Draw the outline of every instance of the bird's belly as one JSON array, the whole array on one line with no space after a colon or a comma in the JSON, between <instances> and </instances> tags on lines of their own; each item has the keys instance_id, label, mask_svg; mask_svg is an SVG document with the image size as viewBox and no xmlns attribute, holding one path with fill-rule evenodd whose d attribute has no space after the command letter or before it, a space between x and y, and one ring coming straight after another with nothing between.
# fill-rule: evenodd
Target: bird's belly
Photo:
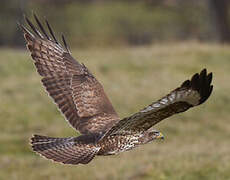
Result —
<instances>
[{"instance_id":1,"label":"bird's belly","mask_svg":"<svg viewBox=\"0 0 230 180\"><path fill-rule=\"evenodd\" d=\"M110 136L101 142L100 145L101 148L98 154L99 155L114 155L119 153L122 152L130 150L134 148L139 144L138 139L139 137L131 135L121 136L122 135L118 135L114 136Z\"/></svg>"}]
</instances>

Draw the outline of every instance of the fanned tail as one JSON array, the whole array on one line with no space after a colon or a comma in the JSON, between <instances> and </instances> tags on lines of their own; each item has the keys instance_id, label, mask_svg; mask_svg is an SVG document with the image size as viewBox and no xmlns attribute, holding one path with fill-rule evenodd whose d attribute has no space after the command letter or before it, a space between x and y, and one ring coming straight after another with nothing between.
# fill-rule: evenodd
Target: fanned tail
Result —
<instances>
[{"instance_id":1,"label":"fanned tail","mask_svg":"<svg viewBox=\"0 0 230 180\"><path fill-rule=\"evenodd\" d=\"M100 148L96 147L92 144L90 144L78 143L78 138L71 137L69 138L56 138L38 135L34 135L31 139L31 141L32 149L39 154L44 157L50 159L54 161L59 162L66 164L86 164L90 162L95 156L99 150Z\"/></svg>"}]
</instances>

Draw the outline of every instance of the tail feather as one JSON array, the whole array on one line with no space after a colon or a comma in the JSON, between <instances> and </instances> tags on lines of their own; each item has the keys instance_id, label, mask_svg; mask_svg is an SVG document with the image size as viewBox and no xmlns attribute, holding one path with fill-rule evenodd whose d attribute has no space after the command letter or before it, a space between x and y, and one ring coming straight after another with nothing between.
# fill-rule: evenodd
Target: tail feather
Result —
<instances>
[{"instance_id":1,"label":"tail feather","mask_svg":"<svg viewBox=\"0 0 230 180\"><path fill-rule=\"evenodd\" d=\"M92 144L90 144L78 143L77 138L69 137L71 138L56 138L38 135L34 135L31 139L32 149L39 154L44 157L58 162L61 162L65 164L77 164L81 163L82 164L86 164L90 162L95 156L99 150L100 148L96 147Z\"/></svg>"},{"instance_id":2,"label":"tail feather","mask_svg":"<svg viewBox=\"0 0 230 180\"><path fill-rule=\"evenodd\" d=\"M32 143L46 142L55 141L61 141L66 139L70 139L68 138L56 138L50 137L39 135L34 135L31 139Z\"/></svg>"}]
</instances>

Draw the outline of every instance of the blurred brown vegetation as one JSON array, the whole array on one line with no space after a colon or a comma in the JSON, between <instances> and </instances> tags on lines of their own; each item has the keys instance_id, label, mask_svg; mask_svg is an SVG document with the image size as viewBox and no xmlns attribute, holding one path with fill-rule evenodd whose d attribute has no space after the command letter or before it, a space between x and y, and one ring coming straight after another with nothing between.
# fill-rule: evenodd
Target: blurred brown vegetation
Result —
<instances>
[{"instance_id":1,"label":"blurred brown vegetation","mask_svg":"<svg viewBox=\"0 0 230 180\"><path fill-rule=\"evenodd\" d=\"M31 1L27 0L2 0L0 8L0 16L1 20L0 27L0 46L23 46L24 42L16 22L23 22L23 13L30 17L34 11L40 18L46 17L57 32L66 34L72 46L84 47L94 45L99 46L124 45L144 45L151 44L155 42L170 41L177 41L192 40L213 42L219 40L225 42L229 41L228 8L228 0L205 0L201 1L193 0L145 0L141 1L135 0L125 0L121 1L103 0L35 0Z\"/></svg>"}]
</instances>

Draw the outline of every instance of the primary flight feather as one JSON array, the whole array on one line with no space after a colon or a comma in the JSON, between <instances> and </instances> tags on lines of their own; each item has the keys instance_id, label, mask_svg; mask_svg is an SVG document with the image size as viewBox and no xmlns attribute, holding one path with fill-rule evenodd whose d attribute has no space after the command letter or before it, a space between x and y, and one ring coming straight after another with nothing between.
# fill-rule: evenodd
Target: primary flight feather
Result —
<instances>
[{"instance_id":1,"label":"primary flight feather","mask_svg":"<svg viewBox=\"0 0 230 180\"><path fill-rule=\"evenodd\" d=\"M171 116L177 113L183 112L206 101L212 92L213 86L211 85L212 79L212 73L207 74L206 68L199 73L197 73L189 80L184 81L181 86L177 88L161 99L155 102L138 112L126 118L120 119L104 91L102 86L87 68L84 64L81 64L72 57L64 36L62 35L63 45L58 42L52 29L47 20L45 21L48 31L46 31L42 24L38 19L36 15L34 15L38 28L26 17L24 18L32 31L28 30L25 26L19 24L24 33L25 39L38 73L42 76L42 82L47 91L72 127L79 131L81 135L77 137L60 138L56 138L38 135L34 135L31 140L33 150L43 156L49 159L66 164L87 164L97 155L111 155L132 149L140 145L148 143L156 139L163 138L163 135L158 131L152 129L153 126L162 120Z\"/></svg>"}]
</instances>

